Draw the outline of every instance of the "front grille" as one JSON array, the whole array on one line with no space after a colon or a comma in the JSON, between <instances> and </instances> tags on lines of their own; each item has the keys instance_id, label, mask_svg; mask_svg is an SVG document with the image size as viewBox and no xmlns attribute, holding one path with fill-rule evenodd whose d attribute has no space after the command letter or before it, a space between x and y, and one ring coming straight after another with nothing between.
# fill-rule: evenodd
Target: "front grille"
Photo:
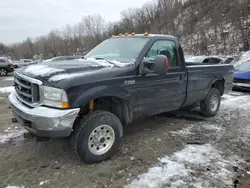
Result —
<instances>
[{"instance_id":1,"label":"front grille","mask_svg":"<svg viewBox=\"0 0 250 188\"><path fill-rule=\"evenodd\" d=\"M28 105L33 106L33 104L38 103L39 103L40 99L39 92L39 86L36 82L35 84L32 80L34 79L27 79L27 77L22 75L18 73L15 73L14 76L14 84L17 96L20 101Z\"/></svg>"}]
</instances>

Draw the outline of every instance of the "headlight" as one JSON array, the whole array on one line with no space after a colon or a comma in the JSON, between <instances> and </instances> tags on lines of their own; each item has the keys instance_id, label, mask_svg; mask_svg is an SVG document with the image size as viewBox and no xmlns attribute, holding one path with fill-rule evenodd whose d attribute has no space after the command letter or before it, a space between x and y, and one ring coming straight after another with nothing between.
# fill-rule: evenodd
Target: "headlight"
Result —
<instances>
[{"instance_id":1,"label":"headlight","mask_svg":"<svg viewBox=\"0 0 250 188\"><path fill-rule=\"evenodd\" d=\"M46 86L42 86L41 88L42 90L42 94L43 104L48 106L60 108L68 108L68 101L67 96L64 90L56 88Z\"/></svg>"}]
</instances>

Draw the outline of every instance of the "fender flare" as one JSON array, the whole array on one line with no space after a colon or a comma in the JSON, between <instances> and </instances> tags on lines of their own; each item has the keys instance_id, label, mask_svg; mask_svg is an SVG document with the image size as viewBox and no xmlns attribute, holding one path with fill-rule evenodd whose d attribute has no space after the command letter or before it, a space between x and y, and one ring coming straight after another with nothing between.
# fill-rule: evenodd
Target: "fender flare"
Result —
<instances>
[{"instance_id":1,"label":"fender flare","mask_svg":"<svg viewBox=\"0 0 250 188\"><path fill-rule=\"evenodd\" d=\"M83 92L78 98L74 101L73 106L81 107L84 106L89 103L90 100L94 100L98 98L105 97L116 97L126 101L129 101L131 98L131 96L129 92L125 89L120 87L102 86L97 86L99 87L95 87Z\"/></svg>"},{"instance_id":2,"label":"fender flare","mask_svg":"<svg viewBox=\"0 0 250 188\"><path fill-rule=\"evenodd\" d=\"M225 78L223 77L218 77L214 79L210 82L209 86L209 90L206 92L208 93L213 84L218 81L224 81L225 83ZM224 86L223 85L223 87L224 87ZM207 95L207 94L206 93L206 95Z\"/></svg>"}]
</instances>

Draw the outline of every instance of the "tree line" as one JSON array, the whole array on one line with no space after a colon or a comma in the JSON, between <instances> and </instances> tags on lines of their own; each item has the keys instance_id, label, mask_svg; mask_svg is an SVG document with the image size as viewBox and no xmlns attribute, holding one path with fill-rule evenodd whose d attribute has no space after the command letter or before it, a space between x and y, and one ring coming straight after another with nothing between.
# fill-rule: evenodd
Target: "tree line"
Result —
<instances>
[{"instance_id":1,"label":"tree line","mask_svg":"<svg viewBox=\"0 0 250 188\"><path fill-rule=\"evenodd\" d=\"M141 8L128 9L121 12L121 20L114 22L108 22L100 15L90 15L83 18L80 22L73 25L67 25L63 28L53 30L45 36L41 36L34 39L28 38L22 42L9 45L0 44L0 55L10 56L13 59L27 58L40 59L45 59L61 55L83 55L99 43L113 34L125 33L128 32L142 33L146 32L150 33L174 35L181 41L185 54L204 54L208 55L215 54L235 54L241 51L245 51L250 50L250 0L165 0L156 0L144 4Z\"/></svg>"}]
</instances>

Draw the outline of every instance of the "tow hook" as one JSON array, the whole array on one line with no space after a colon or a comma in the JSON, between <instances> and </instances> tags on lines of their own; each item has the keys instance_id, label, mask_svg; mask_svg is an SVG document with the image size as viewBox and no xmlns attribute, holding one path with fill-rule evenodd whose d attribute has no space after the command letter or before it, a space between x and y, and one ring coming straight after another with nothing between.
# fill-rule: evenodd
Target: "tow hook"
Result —
<instances>
[{"instance_id":1,"label":"tow hook","mask_svg":"<svg viewBox=\"0 0 250 188\"><path fill-rule=\"evenodd\" d=\"M12 118L12 123L17 123L17 122L16 118Z\"/></svg>"}]
</instances>

